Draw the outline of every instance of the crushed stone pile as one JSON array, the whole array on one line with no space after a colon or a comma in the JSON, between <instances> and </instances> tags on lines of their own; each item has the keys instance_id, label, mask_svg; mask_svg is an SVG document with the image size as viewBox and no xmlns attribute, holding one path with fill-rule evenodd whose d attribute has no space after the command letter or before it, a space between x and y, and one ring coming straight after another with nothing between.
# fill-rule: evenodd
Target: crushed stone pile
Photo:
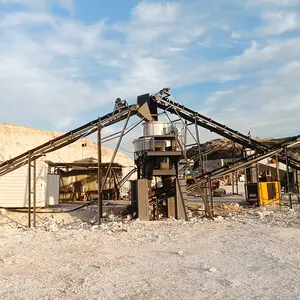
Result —
<instances>
[{"instance_id":1,"label":"crushed stone pile","mask_svg":"<svg viewBox=\"0 0 300 300\"><path fill-rule=\"evenodd\" d=\"M139 220L129 221L122 219L110 208L106 207L105 221L100 225L95 224L97 208L93 207L72 213L51 214L38 214L38 229L26 229L26 215L1 210L0 219L0 285L0 298L8 300L23 299L151 299L217 299L299 299L300 258L299 254L300 210L295 205L295 209L270 207L265 209L220 209L217 213L214 221L202 217L193 211L189 221L169 219L160 221L144 222Z\"/></svg>"},{"instance_id":2,"label":"crushed stone pile","mask_svg":"<svg viewBox=\"0 0 300 300\"><path fill-rule=\"evenodd\" d=\"M249 209L244 209L236 203L230 204L222 204L214 209L215 215L214 220L203 217L203 211L201 208L192 210L187 209L188 221L180 220L176 220L173 218L154 221L152 226L157 226L154 224L168 224L176 227L178 225L189 226L194 223L201 224L207 224L212 222L223 223L257 224L263 225L267 227L277 226L284 227L300 227L300 207L297 206L292 209L285 207L280 208L276 206L265 207ZM131 230L138 227L143 228L147 222L143 222L138 219L131 221L129 218L123 217L108 207L103 214L103 222L98 226L98 214L96 205L92 205L78 211L67 213L37 213L37 230L47 231L70 230L86 230L121 231ZM12 212L1 208L0 213L0 228L9 229L19 229L26 230L27 224L27 213L22 213Z\"/></svg>"}]
</instances>

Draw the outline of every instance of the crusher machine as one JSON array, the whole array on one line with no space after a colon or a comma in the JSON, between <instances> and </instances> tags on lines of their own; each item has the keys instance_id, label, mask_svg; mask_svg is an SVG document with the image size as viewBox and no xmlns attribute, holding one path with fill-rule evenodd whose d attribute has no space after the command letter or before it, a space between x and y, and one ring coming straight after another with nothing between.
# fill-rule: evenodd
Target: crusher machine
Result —
<instances>
[{"instance_id":1,"label":"crusher machine","mask_svg":"<svg viewBox=\"0 0 300 300\"><path fill-rule=\"evenodd\" d=\"M133 216L142 220L156 220L167 217L168 218L173 217L177 219L186 219L186 182L185 178L179 178L179 162L183 156L183 147L180 140L182 138L181 133L175 126L169 123L158 121L158 117L156 104L148 94L138 97L138 104L142 105L147 102L152 118L152 121L148 121L143 124L143 136L134 141L134 157L137 168L137 180L131 181L131 199L133 211Z\"/></svg>"}]
</instances>

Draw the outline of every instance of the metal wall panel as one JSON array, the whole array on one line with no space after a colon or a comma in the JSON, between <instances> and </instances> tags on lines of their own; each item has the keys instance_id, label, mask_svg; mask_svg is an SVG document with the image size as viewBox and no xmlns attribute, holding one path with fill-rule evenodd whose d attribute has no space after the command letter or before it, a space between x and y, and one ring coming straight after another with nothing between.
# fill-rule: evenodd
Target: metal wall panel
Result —
<instances>
[{"instance_id":1,"label":"metal wall panel","mask_svg":"<svg viewBox=\"0 0 300 300\"><path fill-rule=\"evenodd\" d=\"M59 192L60 182L59 184L60 176L58 175L52 174L48 174L47 177L47 197L46 201L47 205L51 206L60 204L59 203Z\"/></svg>"},{"instance_id":2,"label":"metal wall panel","mask_svg":"<svg viewBox=\"0 0 300 300\"><path fill-rule=\"evenodd\" d=\"M28 165L26 165L12 172L7 174L0 177L0 207L28 207ZM37 207L42 207L46 205L45 200L45 183L48 166L44 163L43 159L39 159L36 163L37 184L36 188L37 196ZM31 186L33 192L33 169L32 167ZM33 204L33 193L32 195L32 206Z\"/></svg>"}]
</instances>

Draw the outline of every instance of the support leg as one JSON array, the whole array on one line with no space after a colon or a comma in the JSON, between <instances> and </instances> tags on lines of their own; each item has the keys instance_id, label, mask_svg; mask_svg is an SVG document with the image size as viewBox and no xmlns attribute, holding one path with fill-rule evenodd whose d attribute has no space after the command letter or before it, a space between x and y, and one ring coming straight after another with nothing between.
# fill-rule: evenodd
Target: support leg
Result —
<instances>
[{"instance_id":1,"label":"support leg","mask_svg":"<svg viewBox=\"0 0 300 300\"><path fill-rule=\"evenodd\" d=\"M32 227L31 226L31 154L29 151L28 158L28 228Z\"/></svg>"}]
</instances>

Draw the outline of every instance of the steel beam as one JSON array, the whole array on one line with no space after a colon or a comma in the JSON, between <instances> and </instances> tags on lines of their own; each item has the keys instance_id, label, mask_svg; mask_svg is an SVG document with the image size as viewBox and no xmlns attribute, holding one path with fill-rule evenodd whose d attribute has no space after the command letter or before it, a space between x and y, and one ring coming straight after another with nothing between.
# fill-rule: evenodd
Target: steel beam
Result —
<instances>
[{"instance_id":1,"label":"steel beam","mask_svg":"<svg viewBox=\"0 0 300 300\"><path fill-rule=\"evenodd\" d=\"M34 160L33 165L33 190L34 188L33 196L34 194L33 203L33 227L36 227L36 210L37 190L37 181L36 166L37 168L36 160Z\"/></svg>"},{"instance_id":2,"label":"steel beam","mask_svg":"<svg viewBox=\"0 0 300 300\"><path fill-rule=\"evenodd\" d=\"M137 114L137 105L135 104L126 108L122 111L118 111L114 114L110 113L104 116L86 124L61 136L51 140L22 154L15 157L4 162L0 164L0 176L8 173L28 163L28 156L30 151L31 157L33 161L44 154L49 153L64 147L74 142L79 139L84 137L97 131L97 124L99 121L102 123L102 127L105 127L114 124L123 120L127 118L128 114L133 115Z\"/></svg>"},{"instance_id":3,"label":"steel beam","mask_svg":"<svg viewBox=\"0 0 300 300\"><path fill-rule=\"evenodd\" d=\"M103 216L103 210L102 212L103 207L102 198L102 193L101 189L102 185L102 151L101 146L102 148L101 141L101 132L102 128L101 123L102 122L98 121L97 141L98 159L98 168L97 172L98 186L98 224L100 224Z\"/></svg>"},{"instance_id":4,"label":"steel beam","mask_svg":"<svg viewBox=\"0 0 300 300\"><path fill-rule=\"evenodd\" d=\"M178 115L184 119L193 123L195 123L195 114L197 117L197 124L202 127L207 129L239 144L244 146L258 151L264 153L271 150L270 148L247 136L226 126L219 123L198 113L179 104L172 101L166 97L158 94L153 96L157 103L158 108L164 110L167 108L170 113ZM300 170L300 162L290 157L289 156L290 165ZM280 157L280 162L285 162L284 157Z\"/></svg>"},{"instance_id":5,"label":"steel beam","mask_svg":"<svg viewBox=\"0 0 300 300\"><path fill-rule=\"evenodd\" d=\"M28 155L28 228L32 227L31 226L31 152L29 152Z\"/></svg>"}]
</instances>

